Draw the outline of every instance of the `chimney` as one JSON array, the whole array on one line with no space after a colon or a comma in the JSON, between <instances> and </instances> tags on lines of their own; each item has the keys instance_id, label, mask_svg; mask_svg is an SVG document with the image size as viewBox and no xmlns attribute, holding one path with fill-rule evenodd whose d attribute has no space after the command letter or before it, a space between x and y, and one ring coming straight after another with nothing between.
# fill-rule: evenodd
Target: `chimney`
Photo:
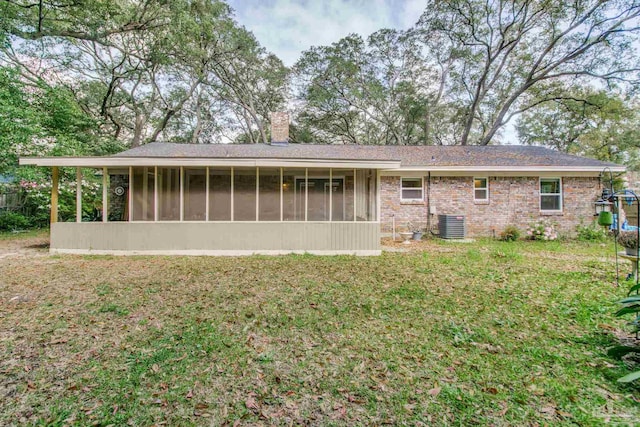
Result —
<instances>
[{"instance_id":1,"label":"chimney","mask_svg":"<svg viewBox=\"0 0 640 427\"><path fill-rule=\"evenodd\" d=\"M284 146L288 145L289 139L289 114L286 112L273 112L270 114L271 126L271 145L277 145Z\"/></svg>"}]
</instances>

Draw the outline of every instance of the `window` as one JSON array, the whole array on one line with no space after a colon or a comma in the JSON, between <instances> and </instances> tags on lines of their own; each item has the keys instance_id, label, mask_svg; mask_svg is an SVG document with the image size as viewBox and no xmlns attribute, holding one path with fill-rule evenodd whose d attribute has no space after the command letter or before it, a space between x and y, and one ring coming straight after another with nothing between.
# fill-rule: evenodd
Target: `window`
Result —
<instances>
[{"instance_id":1,"label":"window","mask_svg":"<svg viewBox=\"0 0 640 427\"><path fill-rule=\"evenodd\" d=\"M401 178L401 199L405 201L423 201L423 178Z\"/></svg>"},{"instance_id":2,"label":"window","mask_svg":"<svg viewBox=\"0 0 640 427\"><path fill-rule=\"evenodd\" d=\"M562 187L560 178L540 178L540 210L545 211L562 211Z\"/></svg>"},{"instance_id":3,"label":"window","mask_svg":"<svg viewBox=\"0 0 640 427\"><path fill-rule=\"evenodd\" d=\"M488 178L474 178L474 201L488 201L489 197Z\"/></svg>"}]
</instances>

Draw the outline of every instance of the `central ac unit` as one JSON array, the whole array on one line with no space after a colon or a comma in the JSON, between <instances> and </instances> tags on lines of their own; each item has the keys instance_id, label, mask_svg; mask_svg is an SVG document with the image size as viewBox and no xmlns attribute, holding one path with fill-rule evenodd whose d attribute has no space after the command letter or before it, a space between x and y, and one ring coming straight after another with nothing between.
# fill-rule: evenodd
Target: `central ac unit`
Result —
<instances>
[{"instance_id":1,"label":"central ac unit","mask_svg":"<svg viewBox=\"0 0 640 427\"><path fill-rule=\"evenodd\" d=\"M438 215L438 221L439 237L446 239L464 239L466 235L466 230L465 219L464 215Z\"/></svg>"}]
</instances>

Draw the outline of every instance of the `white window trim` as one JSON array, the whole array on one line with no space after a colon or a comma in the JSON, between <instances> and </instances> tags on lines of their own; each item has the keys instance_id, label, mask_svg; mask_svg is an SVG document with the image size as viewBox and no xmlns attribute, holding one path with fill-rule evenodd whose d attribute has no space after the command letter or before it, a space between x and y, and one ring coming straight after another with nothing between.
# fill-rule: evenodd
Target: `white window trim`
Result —
<instances>
[{"instance_id":1,"label":"white window trim","mask_svg":"<svg viewBox=\"0 0 640 427\"><path fill-rule=\"evenodd\" d=\"M474 201L477 202L488 202L490 197L489 192L489 177L475 176L473 178L473 193ZM475 180L477 179L484 179L486 184L486 186L481 188L476 188L475 185ZM486 190L486 198L476 198L476 190L484 190L482 189Z\"/></svg>"},{"instance_id":2,"label":"white window trim","mask_svg":"<svg viewBox=\"0 0 640 427\"><path fill-rule=\"evenodd\" d=\"M549 213L559 213L563 212L563 182L562 177L539 177L539 182L538 186L539 192L539 208L540 212ZM560 196L560 209L556 210L552 210L542 209L542 196ZM559 193L542 193L541 182L543 180L559 180Z\"/></svg>"},{"instance_id":3,"label":"white window trim","mask_svg":"<svg viewBox=\"0 0 640 427\"><path fill-rule=\"evenodd\" d=\"M401 202L424 202L424 177L412 177L408 176L406 177L400 177L400 196ZM407 199L403 198L403 179L420 179L420 186L419 188L421 192L421 197L416 199L417 198ZM417 187L407 187L408 190L417 190Z\"/></svg>"}]
</instances>

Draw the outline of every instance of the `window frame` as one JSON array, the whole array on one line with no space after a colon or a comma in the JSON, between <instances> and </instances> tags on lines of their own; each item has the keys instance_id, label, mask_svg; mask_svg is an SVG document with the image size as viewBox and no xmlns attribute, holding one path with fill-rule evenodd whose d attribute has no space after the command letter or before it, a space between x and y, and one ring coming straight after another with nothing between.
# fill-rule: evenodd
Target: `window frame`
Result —
<instances>
[{"instance_id":1,"label":"window frame","mask_svg":"<svg viewBox=\"0 0 640 427\"><path fill-rule=\"evenodd\" d=\"M490 198L489 187L489 177L475 176L473 178L473 189L472 187L474 202L489 202ZM479 190L485 190L486 197L484 198L477 198L476 195L476 191ZM485 181L485 185L484 187L476 188L475 184L476 180L483 180Z\"/></svg>"},{"instance_id":2,"label":"window frame","mask_svg":"<svg viewBox=\"0 0 640 427\"><path fill-rule=\"evenodd\" d=\"M400 201L409 203L414 202L424 202L424 177L414 177L409 176L405 177L400 177ZM420 198L404 198L404 189L409 190L420 190ZM404 187L403 182L405 180L420 180L420 187Z\"/></svg>"},{"instance_id":3,"label":"window frame","mask_svg":"<svg viewBox=\"0 0 640 427\"><path fill-rule=\"evenodd\" d=\"M559 213L563 212L563 182L562 177L539 177L539 183L538 187L539 193L539 208L540 212L547 213ZM543 196L555 196L559 198L559 209L543 209L542 204L542 200ZM542 181L550 181L552 180L557 181L558 183L559 193L542 193Z\"/></svg>"}]
</instances>

